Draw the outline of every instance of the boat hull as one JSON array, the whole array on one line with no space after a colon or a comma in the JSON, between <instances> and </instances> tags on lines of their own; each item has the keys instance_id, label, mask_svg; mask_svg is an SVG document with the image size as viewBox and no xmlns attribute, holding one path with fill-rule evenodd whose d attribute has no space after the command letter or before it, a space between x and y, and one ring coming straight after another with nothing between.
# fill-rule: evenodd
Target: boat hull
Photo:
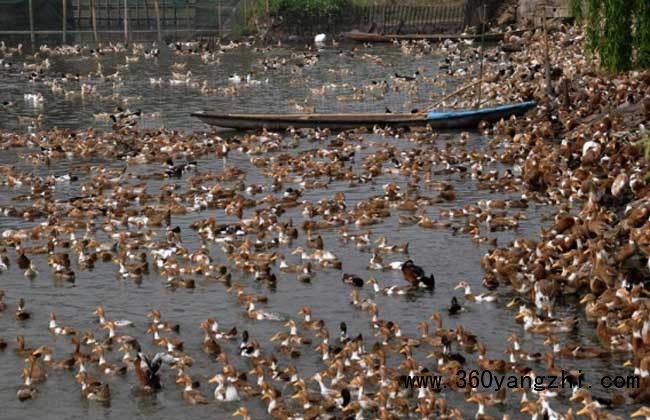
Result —
<instances>
[{"instance_id":1,"label":"boat hull","mask_svg":"<svg viewBox=\"0 0 650 420\"><path fill-rule=\"evenodd\" d=\"M352 31L343 33L342 36L349 40L360 42L386 42L401 41L424 40L435 42L439 42L447 39L456 40L481 40L481 35L465 34L381 34ZM484 42L497 42L503 40L505 33L487 33L483 35ZM523 30L512 31L511 34L518 34L523 33Z\"/></svg>"},{"instance_id":2,"label":"boat hull","mask_svg":"<svg viewBox=\"0 0 650 420\"><path fill-rule=\"evenodd\" d=\"M513 104L490 108L475 110L440 112L431 112L424 114L383 114L379 113L361 114L225 114L206 112L200 112L192 113L193 116L210 125L242 130L253 129L266 129L272 131L285 130L289 128L312 128L316 127L324 129L341 130L352 129L361 127L372 128L376 126L384 127L407 128L429 127L439 130L476 128L481 121L492 122L515 115L521 115L535 106L535 102L531 101L518 104Z\"/></svg>"}]
</instances>

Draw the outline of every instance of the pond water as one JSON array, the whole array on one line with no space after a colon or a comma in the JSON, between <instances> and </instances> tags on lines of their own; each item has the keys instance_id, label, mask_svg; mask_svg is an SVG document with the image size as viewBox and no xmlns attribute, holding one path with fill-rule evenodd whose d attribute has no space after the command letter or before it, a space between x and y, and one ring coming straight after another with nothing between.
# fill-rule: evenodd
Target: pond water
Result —
<instances>
[{"instance_id":1,"label":"pond water","mask_svg":"<svg viewBox=\"0 0 650 420\"><path fill-rule=\"evenodd\" d=\"M0 127L6 131L26 132L29 123L19 117L42 115L40 128L111 129L111 123L96 120L94 115L119 106L143 110L142 128L164 127L189 131L206 131L211 138L241 135L226 131L216 132L189 116L192 111L207 109L235 111L297 111L290 101L325 112L404 110L421 107L463 81L452 80L444 87L438 67L443 57L433 53L406 56L399 46L389 44L365 48L347 44L311 52L319 55L317 63L297 71L292 65L266 71L256 64L260 58L288 58L306 52L303 46L274 47L262 53L249 48L237 48L215 57L220 63L205 63L196 55L178 55L165 48L158 59L143 59L118 70L125 61L123 53L107 54L98 60L87 54L52 58L47 75L94 72L100 60L105 75L119 71L122 77L115 89L112 82L89 79L103 98L67 98L11 69L0 70L0 99L17 102L0 114ZM113 391L110 404L104 405L83 400L71 371L51 371L34 401L18 402L16 395L24 360L13 353L15 335L24 335L29 346L52 345L57 359L71 352L70 339L52 336L47 329L49 312L55 311L60 322L103 337L91 313L100 304L110 317L131 319L136 326L123 332L139 337L148 353L155 349L145 331L149 321L145 314L152 308L160 308L164 319L180 323L185 350L196 362L186 371L202 384L199 389L212 400L213 386L206 381L222 368L201 350L200 322L212 315L224 329L248 330L268 353L276 346L267 340L277 331L286 330L281 322L253 321L223 285L197 280L196 289L166 289L162 277L153 272L139 284L120 278L116 264L98 263L93 271L79 270L74 257L75 284L55 282L44 256L32 256L40 275L28 281L15 263L0 276L0 287L6 291L9 308L0 315L0 336L11 344L0 356L0 417L8 419L47 415L51 419L94 418L229 418L240 404L211 402L208 406L186 406L169 368L163 367L163 390L152 397L135 396L135 373L120 377L104 377ZM398 321L405 335L420 336L415 326L435 311L441 311L445 328L464 326L486 344L488 357L503 358L508 335L519 333L523 348L532 352L549 350L540 336L525 333L505 304L513 297L505 286L498 289L499 301L483 304L464 302L455 285L464 279L480 292L483 273L479 261L492 245L476 245L467 234L456 234L450 229L426 229L398 224L398 210L383 222L369 227L374 239L384 234L389 243L409 242L410 258L436 276L435 292L420 291L397 297L376 295L366 286L360 294L375 297L381 318ZM231 266L234 280L270 297L264 308L298 320L297 310L305 304L311 307L315 318L324 320L335 338L340 321L345 321L352 336L362 332L368 349L376 339L368 315L349 304L351 287L341 282L341 270L318 269L310 285L297 282L294 275L278 272L278 290L268 291L249 275L237 271L217 244L209 246L215 263ZM389 145L405 152L416 147L433 152L449 147L454 155L466 150L489 154L485 146L491 139L475 131L465 145L459 144L460 132L441 133L432 145L416 145L408 132L398 137L372 134L357 135L345 141L361 146L351 164L358 172L366 156ZM405 284L399 272L367 270L371 254L341 242L335 229L320 231L326 248L342 258L344 273L355 273L366 279L374 275L382 286ZM350 187L346 182L332 181L327 188L306 190L301 199L314 202L344 191L348 208L369 197L383 194L382 185L393 181L405 191L409 179L400 175L382 174L371 182ZM482 189L465 173L435 175L435 180L451 182L457 199L425 208L429 216L438 220L440 212L484 199L519 198L517 194L492 193ZM382 100L365 93L365 101L348 101L358 87L382 80L391 80L394 72L411 75L419 68L428 80L411 93L390 90ZM227 164L246 171L246 184L270 185L271 180L255 167L245 153L232 151L225 160L208 155L197 158L198 172L222 171ZM63 174L81 161L64 160L47 167L20 160L30 150L13 149L0 152L0 163L42 176ZM595 385L603 373L631 373L620 369L622 358L611 360L557 360L559 366L582 369L595 394L607 395ZM502 244L519 236L535 238L543 224L542 216L553 209L532 203L516 231L487 234ZM596 346L595 326L587 322L575 300L568 297L557 305L558 316L578 315L579 327L567 337L568 341ZM200 246L199 236L188 227L194 221L212 216L221 222L232 221L221 209L174 217L173 224L181 227L183 243L191 252ZM169 80L173 63L186 63L194 79L220 91L203 95L198 86L151 86L150 78ZM280 358L282 367L292 362L314 390L318 384L307 379L323 366L317 353L306 348L299 359ZM230 74L246 75L251 70L260 86L239 87L234 95L224 93ZM491 415L519 418L519 394L510 393L507 404L487 409ZM468 418L474 415L476 407L461 394L445 391L450 406L458 406ZM177 184L179 194L189 189L185 177L177 180L149 180L146 188L155 195L164 184ZM11 318L18 298L24 296L33 318L20 324ZM85 174L78 181L56 187L55 199L64 199L77 195ZM236 355L237 341L222 344L239 371L249 371L249 361ZM1 230L34 226L33 222L3 216L0 220ZM265 407L257 397L243 400L255 419L265 417ZM468 311L452 318L446 314L452 296L458 296ZM160 164L128 165L127 172L144 174L163 171ZM0 205L12 205L12 197L25 193L25 189L0 188ZM303 231L291 247L279 247L292 264L301 261L291 251L306 242ZM293 155L322 147L322 143L302 140L297 148L280 151ZM24 92L44 94L43 107L33 107L23 100ZM282 220L302 221L299 207L284 214ZM125 162L90 160L90 164L122 168ZM568 407L569 389L552 406L558 408ZM426 352L415 349L414 356L427 365ZM337 84L320 95L311 91L327 84ZM530 362L532 369L544 373L544 362ZM485 163L486 170L505 170L498 163ZM390 261L407 258L396 253L385 258ZM79 89L77 82L68 82L66 89ZM251 217L254 209L247 209L243 217ZM108 358L117 362L115 350ZM475 367L474 356L466 367ZM141 181L129 179L131 186ZM106 98L116 92L119 98ZM14 261L14 250L7 252Z\"/></svg>"}]
</instances>

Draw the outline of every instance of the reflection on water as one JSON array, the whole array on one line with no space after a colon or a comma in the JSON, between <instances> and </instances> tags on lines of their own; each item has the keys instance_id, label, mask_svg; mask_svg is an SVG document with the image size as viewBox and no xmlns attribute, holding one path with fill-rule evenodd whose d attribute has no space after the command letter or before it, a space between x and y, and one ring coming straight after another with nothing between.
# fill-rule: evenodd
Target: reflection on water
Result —
<instances>
[{"instance_id":1,"label":"reflection on water","mask_svg":"<svg viewBox=\"0 0 650 420\"><path fill-rule=\"evenodd\" d=\"M121 71L123 85L114 89L123 97L134 97L133 102L123 106L144 111L142 126L194 130L207 129L188 115L192 110L211 109L234 111L291 111L290 99L313 106L319 111L382 110L387 106L395 110L423 107L438 90L430 83L410 97L404 92L390 91L383 101L341 102L335 96L354 94L352 87L389 78L396 70L407 75L424 66L425 76L435 78L438 57L405 58L397 46L388 45L357 52L354 58L339 54L338 48L321 50L318 64L299 75L291 73L291 66L263 72L253 65L262 54L239 48L221 55L219 64L206 65L197 57L172 57L167 50L156 60L142 60ZM198 281L195 290L165 288L160 277L152 273L140 285L120 278L114 264L98 264L93 271L78 270L73 262L77 278L74 284L54 282L44 257L33 257L40 275L29 282L15 265L0 276L11 306L22 296L32 312L32 320L18 324L11 318L12 308L0 315L0 336L9 341L21 333L31 347L54 343L54 355L58 360L72 351L68 338L53 338L47 330L49 312L53 310L64 324L102 336L90 313L98 305L103 305L111 317L132 319L136 327L125 332L143 337L149 308L160 308L164 318L180 323L186 351L195 358L195 364L186 371L202 383L200 389L211 398L213 389L206 381L222 367L202 352L199 322L213 315L224 329L236 326L264 344L283 324L250 321L243 310L222 285ZM489 247L474 245L467 235L455 235L448 229L429 230L397 224L397 211L382 223L370 227L374 238L384 234L390 243L409 242L410 257L436 276L437 287L434 292L417 292L398 297L376 295L381 318L398 321L404 334L417 336L416 324L438 310L444 314L444 327L464 326L486 343L489 357L502 358L505 340L513 331L521 335L523 347L532 351L544 351L540 337L524 333L505 304L511 297L503 287L498 304L465 304L469 311L457 317L448 317L446 312L456 284L463 279L480 291L480 259ZM182 402L180 390L167 367L163 374L164 391L152 396L138 396L134 391L135 380L132 371L125 377L106 377L114 396L108 406L83 401L72 372L51 372L35 400L20 404L15 396L23 363L10 349L0 356L0 402L4 419L44 415L54 419L87 418L229 418L239 404L213 404L191 408ZM310 305L315 318L324 318L333 336L341 320L347 322L351 337L362 332L370 349L374 339L367 314L361 314L348 303L350 288L341 282L341 271L319 270L311 284L298 283L293 276L280 273L277 290L270 293L250 277L233 269L233 279L269 295L268 309L296 319L299 306ZM0 98L18 103L0 116L1 127L6 130L26 130L18 116L43 114L42 128L63 127L80 130L92 127L110 130L110 124L96 121L94 114L109 111L120 103L116 100L67 100L11 71L0 72ZM242 88L236 96L201 95L196 88L172 86L151 87L149 78L170 78L172 61L186 62L194 77L216 86L226 86L228 75L255 72L253 77L262 81L259 86ZM369 253L341 243L335 230L322 231L325 247L343 258L343 272L376 277L381 285L404 284L399 272L368 272ZM307 190L302 199L316 201L340 191L346 194L348 206L382 192L382 185L393 181L405 189L408 180L399 176L382 175L372 182L351 188L346 182L332 182L327 190ZM483 199L508 197L477 189L475 182L455 174L441 176L437 179L451 182L458 196L455 201L432 206L427 212L435 219L441 210L459 207ZM246 184L266 184L270 183L243 153L231 152L226 162L209 155L198 158L199 171L221 171L225 163L247 171ZM19 160L25 150L8 150L0 153L0 165L14 164L20 169L41 175L66 173L70 165L82 162L63 161L49 167L36 167ZM561 365L588 371L585 383L595 384L602 374L618 371L621 360L562 361ZM175 217L174 224L181 225L184 245L192 251L200 247L198 236L188 228L191 221L212 216L222 221L230 220L221 209ZM593 327L585 321L572 299L566 299L566 305L558 305L558 315L579 315L581 324L569 339L588 345L597 343ZM546 209L532 205L518 231L494 234L502 244L518 236L535 236L540 227L540 216ZM53 59L51 73L86 73L96 70L96 61L86 58ZM303 378L308 378L322 367L317 354L306 351L302 358L282 362L295 364ZM409 141L369 134L364 136L366 143L390 144L402 151L413 147ZM46 96L42 109L28 107L21 98L24 92L41 92ZM519 395L512 395L507 406L490 409L493 414L507 413L518 419ZM475 408L464 401L465 395L445 392L451 406L460 405L469 417ZM109 55L101 58L105 74L114 73L118 63L124 63L123 55ZM189 188L184 180L149 181L147 187L154 195L164 184L175 183L182 193ZM82 179L56 189L57 200L76 195ZM333 83L350 83L350 87L315 96L309 90ZM1 230L31 226L35 224L7 217L0 219ZM256 399L244 400L255 418L263 418L266 408ZM457 147L458 133L441 134L435 146L443 149L448 142ZM11 199L23 190L0 189L0 206L12 203ZM229 263L218 245L209 246L215 264ZM162 170L158 164L128 167L130 172L147 173ZM466 147L480 151L487 140L475 133ZM102 97L113 93L112 82L88 81L97 85ZM276 48L266 55L288 57L299 48ZM363 158L379 148L371 146L359 151L354 164L358 170ZM248 362L236 356L229 358L239 371L248 371ZM387 67L359 57L367 53L380 57ZM283 217L301 221L300 209L290 209ZM237 342L227 342L222 347L233 356L236 352ZM293 154L320 146L315 143L304 143ZM95 161L88 163L122 167L122 162ZM424 351L415 350L414 357L426 361ZM530 363L537 370L543 371L543 363ZM350 69L345 76L332 71ZM560 409L566 398L552 405ZM292 249L280 248L289 257ZM397 253L390 260L405 259ZM305 243L302 235L296 245Z\"/></svg>"}]
</instances>

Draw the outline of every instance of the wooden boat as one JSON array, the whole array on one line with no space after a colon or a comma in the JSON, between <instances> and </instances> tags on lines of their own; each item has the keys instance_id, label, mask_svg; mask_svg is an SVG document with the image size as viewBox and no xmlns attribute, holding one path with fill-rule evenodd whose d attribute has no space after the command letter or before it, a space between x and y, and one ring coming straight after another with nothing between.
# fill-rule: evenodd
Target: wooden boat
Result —
<instances>
[{"instance_id":1,"label":"wooden boat","mask_svg":"<svg viewBox=\"0 0 650 420\"><path fill-rule=\"evenodd\" d=\"M242 129L251 129L284 130L290 127L297 128L315 127L342 130L363 127L385 126L405 128L429 126L433 129L449 129L476 128L481 121L492 122L515 115L522 115L528 110L536 106L536 101L529 101L515 104L510 104L487 108L439 112L415 113L367 113L345 114L250 114L197 112L190 114L208 124L227 128Z\"/></svg>"},{"instance_id":2,"label":"wooden boat","mask_svg":"<svg viewBox=\"0 0 650 420\"><path fill-rule=\"evenodd\" d=\"M481 34L380 34L355 31L342 33L342 36L347 39L360 42L387 42L400 41L423 40L438 42L448 39L455 40L481 40ZM504 38L505 33L485 33L483 37L485 42L498 42ZM515 35L522 34L526 30L516 30L509 33Z\"/></svg>"}]
</instances>

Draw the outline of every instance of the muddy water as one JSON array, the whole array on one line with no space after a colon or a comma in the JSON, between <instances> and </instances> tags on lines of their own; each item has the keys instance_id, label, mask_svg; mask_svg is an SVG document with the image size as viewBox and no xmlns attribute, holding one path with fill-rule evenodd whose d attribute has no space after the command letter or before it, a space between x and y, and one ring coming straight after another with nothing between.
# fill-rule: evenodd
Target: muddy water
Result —
<instances>
[{"instance_id":1,"label":"muddy water","mask_svg":"<svg viewBox=\"0 0 650 420\"><path fill-rule=\"evenodd\" d=\"M136 380L132 371L124 377L107 377L113 396L108 406L82 400L71 372L51 372L35 400L21 403L15 397L23 361L13 353L13 337L23 334L29 346L52 345L56 359L72 351L68 339L50 336L47 329L49 311L55 311L61 323L103 336L91 314L95 306L103 304L109 317L131 319L136 326L123 332L139 337L148 352L155 349L144 333L148 320L145 315L153 307L161 309L164 319L180 323L186 352L195 358L195 364L186 371L200 383L202 392L212 398L213 387L206 382L221 367L199 350L202 336L198 323L212 315L224 329L236 326L264 344L265 352L272 350L267 338L283 328L282 323L250 321L242 308L223 286L198 280L196 290L165 288L161 277L151 273L140 285L120 278L115 265L99 263L93 271L81 271L73 264L77 277L74 285L55 281L44 258L33 257L40 274L30 282L15 265L0 275L0 287L6 291L9 309L0 315L0 336L11 342L9 348L0 355L0 419L47 415L50 419L91 418L229 418L240 404L234 403L192 407L185 405L168 367L163 368L163 390L154 396L142 397L134 394ZM390 92L385 99L352 103L338 101L335 95L351 95L352 89L338 89L335 94L311 97L308 89L331 83L359 86L374 80L386 80L395 72L410 74L423 65L429 78L435 76L440 58L432 54L421 58L405 57L397 46L390 45L354 52L355 57L342 56L338 50L352 51L351 45L321 50L319 63L297 75L288 68L254 74L263 84L243 89L234 97L200 94L192 87L150 87L149 78L170 78L172 61L185 62L197 80L208 80L212 86L226 86L230 73L247 74L260 54L241 48L220 56L221 63L206 65L196 57L174 57L166 49L158 60L142 60L123 70L123 85L115 90L123 97L137 97L127 107L144 111L143 127L163 126L186 130L208 130L205 126L190 117L188 112L203 109L248 111L291 110L288 100L305 100L319 111L398 110L422 106L440 92L432 85L422 88L411 98L403 92ZM481 290L480 258L491 247L475 245L467 235L454 235L450 229L430 230L397 224L397 212L380 224L370 227L374 238L384 234L390 243L410 242L410 258L435 274L437 285L434 292L416 292L397 297L373 296L379 305L379 317L399 322L405 335L417 336L416 323L441 310L446 328L462 325L486 343L489 357L502 358L508 335L519 332L524 350L547 351L539 336L524 333L505 304L512 297L505 288L499 289L500 297L497 303L480 304L464 303L469 311L457 317L448 317L446 309L452 296L461 296L452 288L461 280L468 281L476 292ZM315 318L325 319L333 338L338 332L338 324L345 320L352 336L363 332L368 349L375 339L367 315L356 310L349 303L350 287L342 283L340 270L318 270L311 284L297 283L295 275L279 273L278 290L269 292L250 277L233 269L233 279L269 296L268 310L296 319L299 306L310 305ZM0 71L0 99L16 101L16 106L0 114L0 127L23 132L27 127L17 117L42 114L42 128L63 127L79 130L88 128L111 129L108 123L95 121L94 114L111 110L119 101L86 99L67 100L11 71ZM369 272L367 268L371 254L342 243L335 230L322 232L326 248L343 258L343 272L376 277L382 286L404 284L399 272ZM344 182L332 182L327 190L307 190L302 198L314 202L340 191L345 192L349 209L359 201L382 193L382 185L392 181L406 189L406 178L383 175L372 182L351 188ZM440 211L485 199L517 197L478 190L476 184L467 177L456 174L437 177L453 184L458 199L428 208L428 215L437 219ZM198 171L221 171L225 165L234 165L247 171L246 184L269 184L269 180L251 165L248 156L234 151L225 162L210 156L198 159ZM619 373L620 359L587 361L557 360L558 365L586 371L585 384L593 385L595 394L606 395L596 384L602 374ZM567 339L593 346L597 342L593 326L586 322L570 297L557 305L558 316L579 315L580 325ZM535 237L542 223L540 217L551 209L532 205L517 231L494 234L502 245L517 236ZM66 173L69 166L80 162L64 161L50 167L35 167L19 160L25 150L1 151L0 162L42 175ZM201 245L198 236L187 227L192 221L213 216L222 221L230 220L221 210L187 214L172 221L181 227L184 246L193 251ZM94 72L95 61L86 57L54 58L50 72ZM304 379L323 368L317 353L304 349L302 358L281 361L282 366L293 362ZM391 144L404 151L415 146L406 139L367 134L363 144ZM506 413L520 419L518 395L511 395L506 406L488 408L489 413L499 417ZM33 319L19 324L11 316L18 297L24 297ZM459 406L467 416L474 416L475 405L464 402L464 395L446 392L450 406ZM249 363L236 355L236 341L222 345L239 371L246 371ZM43 91L46 101L41 109L25 105L22 94ZM114 73L116 64L125 62L122 54L103 56L104 74ZM434 147L458 146L459 132L440 134ZM57 187L57 200L78 194L79 181ZM264 418L265 407L256 399L243 400L255 418ZM149 181L148 187L154 195L163 184L176 183L183 192L187 185L181 180ZM474 132L466 147L480 151L489 139ZM34 225L17 219L1 218L1 230ZM163 170L159 165L128 166L129 173L149 173ZM24 190L0 189L0 204L5 205ZM371 145L357 153L354 169L358 170L364 156L378 149ZM274 48L268 56L287 56L303 48ZM229 262L217 245L210 246L216 264ZM302 141L299 148L286 151L292 154L319 147L319 143ZM367 52L381 58L388 66L381 66L360 57ZM114 92L110 84L96 82L103 96ZM289 248L280 248L292 264L300 262ZM282 216L302 220L298 208ZM123 162L92 161L107 166L123 167ZM567 397L553 402L552 407L566 407ZM406 259L403 255L395 254L385 258L389 261ZM544 372L543 363L530 363L540 374ZM414 351L417 360L425 360L421 350ZM293 247L305 244L302 234ZM329 70L350 69L347 75ZM374 295L368 287L361 295ZM107 357L116 362L116 351Z\"/></svg>"}]
</instances>

